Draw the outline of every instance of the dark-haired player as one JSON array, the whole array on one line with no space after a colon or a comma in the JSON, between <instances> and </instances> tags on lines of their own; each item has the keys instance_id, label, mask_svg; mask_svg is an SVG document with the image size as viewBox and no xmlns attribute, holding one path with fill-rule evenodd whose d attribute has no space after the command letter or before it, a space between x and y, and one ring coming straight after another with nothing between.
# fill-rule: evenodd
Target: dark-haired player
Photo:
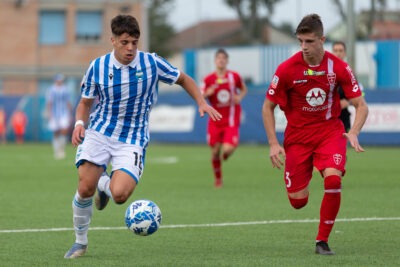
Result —
<instances>
[{"instance_id":1,"label":"dark-haired player","mask_svg":"<svg viewBox=\"0 0 400 267\"><path fill-rule=\"evenodd\" d=\"M81 99L77 107L75 127L72 136L72 144L78 147L76 157L76 164L79 174L79 180L78 189L73 199L72 205L73 211L73 220L76 237L75 245L65 254L65 258L74 258L82 256L86 251L88 242L87 234L92 214L92 198L96 191L96 208L100 210L104 209L110 197L117 205L125 202L133 192L143 172L145 157L145 150L149 141L149 113L157 98L158 81L170 84L176 83L183 87L192 98L198 103L200 116L207 112L212 119L220 119L221 115L206 103L199 89L191 78L155 54L148 53L137 50L140 33L138 22L134 17L127 15L117 15L111 22L113 52L92 61L82 80ZM96 96L100 99L95 111L89 116L90 109ZM110 162L112 166L112 180L105 171ZM89 129L84 130L87 124Z\"/></svg>"},{"instance_id":2,"label":"dark-haired player","mask_svg":"<svg viewBox=\"0 0 400 267\"><path fill-rule=\"evenodd\" d=\"M296 29L296 33L301 50L278 67L266 94L266 98L263 107L263 119L270 146L270 157L273 167L281 168L285 164L284 177L288 195L291 205L298 210L307 204L309 194L308 187L312 175L313 165L319 170L324 180L325 193L321 205L319 230L316 239L316 253L326 255L334 254L328 246L328 239L340 207L341 193L341 178L345 174L346 146L347 139L356 152L364 152L358 141L358 136L367 117L368 109L356 79L351 69L345 62L328 52L324 51L323 45L325 40L323 33L323 27L320 17L314 13L304 17ZM356 117L352 127L347 134L342 123L338 118L341 110L338 90L338 86L342 87L345 95L356 109ZM284 112L288 122L285 132L283 148L279 144L275 131L274 110L277 104ZM281 155L286 160L284 164Z\"/></svg>"},{"instance_id":3,"label":"dark-haired player","mask_svg":"<svg viewBox=\"0 0 400 267\"><path fill-rule=\"evenodd\" d=\"M245 84L238 73L227 69L228 59L228 53L223 49L218 49L215 55L215 61L216 70L204 78L201 88L203 93L203 96L209 100L211 105L224 117L218 121L210 119L208 123L207 138L208 143L212 151L212 163L215 179L215 187L222 187L221 151L222 149L222 159L225 160L229 158L235 150L239 142L239 132L241 112L241 108L240 103L247 93L247 88Z\"/></svg>"}]
</instances>

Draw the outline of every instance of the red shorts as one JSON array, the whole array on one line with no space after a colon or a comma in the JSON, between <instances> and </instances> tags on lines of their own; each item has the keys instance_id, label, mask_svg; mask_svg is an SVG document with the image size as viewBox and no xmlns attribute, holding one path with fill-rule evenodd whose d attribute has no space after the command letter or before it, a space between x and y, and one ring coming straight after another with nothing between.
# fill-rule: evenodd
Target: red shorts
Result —
<instances>
[{"instance_id":1,"label":"red shorts","mask_svg":"<svg viewBox=\"0 0 400 267\"><path fill-rule=\"evenodd\" d=\"M14 125L14 133L17 135L24 135L25 131L25 127L21 126L17 125L19 126Z\"/></svg>"},{"instance_id":2,"label":"red shorts","mask_svg":"<svg viewBox=\"0 0 400 267\"><path fill-rule=\"evenodd\" d=\"M239 141L239 127L220 126L215 124L208 124L207 139L209 146L213 146L217 143L224 143L232 145L236 147L238 145Z\"/></svg>"},{"instance_id":3,"label":"red shorts","mask_svg":"<svg viewBox=\"0 0 400 267\"><path fill-rule=\"evenodd\" d=\"M340 170L343 176L345 174L346 150L347 139L343 136L344 130L343 126L339 127L334 127L322 132L321 129L313 129L308 143L291 143L285 146L286 159L285 164L285 172L284 176L287 189L289 193L297 192L307 187L312 177L313 167L314 166L320 171L322 176L322 171L327 168L334 168ZM305 129L301 129L303 136Z\"/></svg>"}]
</instances>

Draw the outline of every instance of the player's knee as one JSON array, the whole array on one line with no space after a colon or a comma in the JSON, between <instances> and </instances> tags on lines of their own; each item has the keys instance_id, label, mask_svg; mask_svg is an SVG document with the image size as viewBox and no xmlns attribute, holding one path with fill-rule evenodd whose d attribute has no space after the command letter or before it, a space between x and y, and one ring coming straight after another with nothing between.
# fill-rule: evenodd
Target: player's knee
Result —
<instances>
[{"instance_id":1,"label":"player's knee","mask_svg":"<svg viewBox=\"0 0 400 267\"><path fill-rule=\"evenodd\" d=\"M90 197L94 195L96 190L96 186L94 186L84 183L79 183L78 187L78 191L79 195L83 197L84 198Z\"/></svg>"},{"instance_id":2,"label":"player's knee","mask_svg":"<svg viewBox=\"0 0 400 267\"><path fill-rule=\"evenodd\" d=\"M341 180L340 176L335 175L331 175L326 177L325 176L324 183L325 190L337 190L341 189Z\"/></svg>"},{"instance_id":3,"label":"player's knee","mask_svg":"<svg viewBox=\"0 0 400 267\"><path fill-rule=\"evenodd\" d=\"M304 207L308 202L308 194L307 197L299 199L291 198L289 195L289 200L293 208L298 209L300 209Z\"/></svg>"},{"instance_id":4,"label":"player's knee","mask_svg":"<svg viewBox=\"0 0 400 267\"><path fill-rule=\"evenodd\" d=\"M130 195L130 193L124 190L111 190L112 196L113 199L116 204L121 204L125 203L128 199Z\"/></svg>"},{"instance_id":5,"label":"player's knee","mask_svg":"<svg viewBox=\"0 0 400 267\"><path fill-rule=\"evenodd\" d=\"M124 204L127 200L129 196L127 198L125 195L117 194L115 195L113 195L113 199L116 204Z\"/></svg>"}]
</instances>

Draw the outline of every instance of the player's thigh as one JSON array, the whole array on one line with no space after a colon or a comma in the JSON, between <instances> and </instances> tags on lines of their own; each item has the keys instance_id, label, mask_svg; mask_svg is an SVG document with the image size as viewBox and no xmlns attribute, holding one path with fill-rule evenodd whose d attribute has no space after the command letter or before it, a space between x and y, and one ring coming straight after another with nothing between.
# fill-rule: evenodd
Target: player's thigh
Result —
<instances>
[{"instance_id":1,"label":"player's thigh","mask_svg":"<svg viewBox=\"0 0 400 267\"><path fill-rule=\"evenodd\" d=\"M314 161L314 165L321 173L324 177L327 175L337 175L339 174L344 175L345 171L346 155L346 151L347 139L342 135L343 131L335 131L324 139L319 145L315 152Z\"/></svg>"},{"instance_id":2,"label":"player's thigh","mask_svg":"<svg viewBox=\"0 0 400 267\"><path fill-rule=\"evenodd\" d=\"M225 127L224 131L223 138L224 151L231 152L238 146L239 140L239 127Z\"/></svg>"},{"instance_id":3,"label":"player's thigh","mask_svg":"<svg viewBox=\"0 0 400 267\"><path fill-rule=\"evenodd\" d=\"M207 141L208 145L212 147L216 145L218 143L223 143L223 128L213 123L209 123L208 125L207 132Z\"/></svg>"},{"instance_id":4,"label":"player's thigh","mask_svg":"<svg viewBox=\"0 0 400 267\"><path fill-rule=\"evenodd\" d=\"M80 164L80 165L78 169L79 178L78 191L82 198L83 197L90 197L94 195L98 181L99 178L104 171L104 168L90 162L86 161L85 161Z\"/></svg>"},{"instance_id":5,"label":"player's thigh","mask_svg":"<svg viewBox=\"0 0 400 267\"><path fill-rule=\"evenodd\" d=\"M300 144L291 144L285 148L286 157L285 164L284 181L285 179L286 188L288 193L295 193L307 188L312 177L313 163L313 148L306 145Z\"/></svg>"},{"instance_id":6,"label":"player's thigh","mask_svg":"<svg viewBox=\"0 0 400 267\"><path fill-rule=\"evenodd\" d=\"M123 170L117 170L113 171L111 180L110 185L110 189L112 193L114 200L118 203L122 203L126 201L133 192L136 187L137 183L135 179L127 172Z\"/></svg>"},{"instance_id":7,"label":"player's thigh","mask_svg":"<svg viewBox=\"0 0 400 267\"><path fill-rule=\"evenodd\" d=\"M75 163L78 168L82 163L87 161L103 168L103 171L105 171L110 161L111 155L109 145L111 138L107 137L102 134L90 129L85 132L85 136L83 141L77 148Z\"/></svg>"},{"instance_id":8,"label":"player's thigh","mask_svg":"<svg viewBox=\"0 0 400 267\"><path fill-rule=\"evenodd\" d=\"M111 154L112 176L114 176L114 173L119 170L125 173L129 176L132 181L135 181L135 184L139 183L139 181L142 175L144 170L145 160L145 151L142 147L134 145L119 142L115 141L110 145L111 149Z\"/></svg>"}]
</instances>

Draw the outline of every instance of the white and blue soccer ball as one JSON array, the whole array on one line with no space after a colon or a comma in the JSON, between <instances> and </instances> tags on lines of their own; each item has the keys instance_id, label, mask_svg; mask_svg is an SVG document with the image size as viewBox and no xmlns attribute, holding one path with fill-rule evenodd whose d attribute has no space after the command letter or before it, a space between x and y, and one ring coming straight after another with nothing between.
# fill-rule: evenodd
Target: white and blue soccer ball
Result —
<instances>
[{"instance_id":1,"label":"white and blue soccer ball","mask_svg":"<svg viewBox=\"0 0 400 267\"><path fill-rule=\"evenodd\" d=\"M143 200L137 200L131 203L128 207L126 211L125 218L125 222L129 230L130 230L136 234L143 236L150 235L157 231L161 223L162 216L159 207L153 202L149 200L141 199Z\"/></svg>"}]
</instances>

